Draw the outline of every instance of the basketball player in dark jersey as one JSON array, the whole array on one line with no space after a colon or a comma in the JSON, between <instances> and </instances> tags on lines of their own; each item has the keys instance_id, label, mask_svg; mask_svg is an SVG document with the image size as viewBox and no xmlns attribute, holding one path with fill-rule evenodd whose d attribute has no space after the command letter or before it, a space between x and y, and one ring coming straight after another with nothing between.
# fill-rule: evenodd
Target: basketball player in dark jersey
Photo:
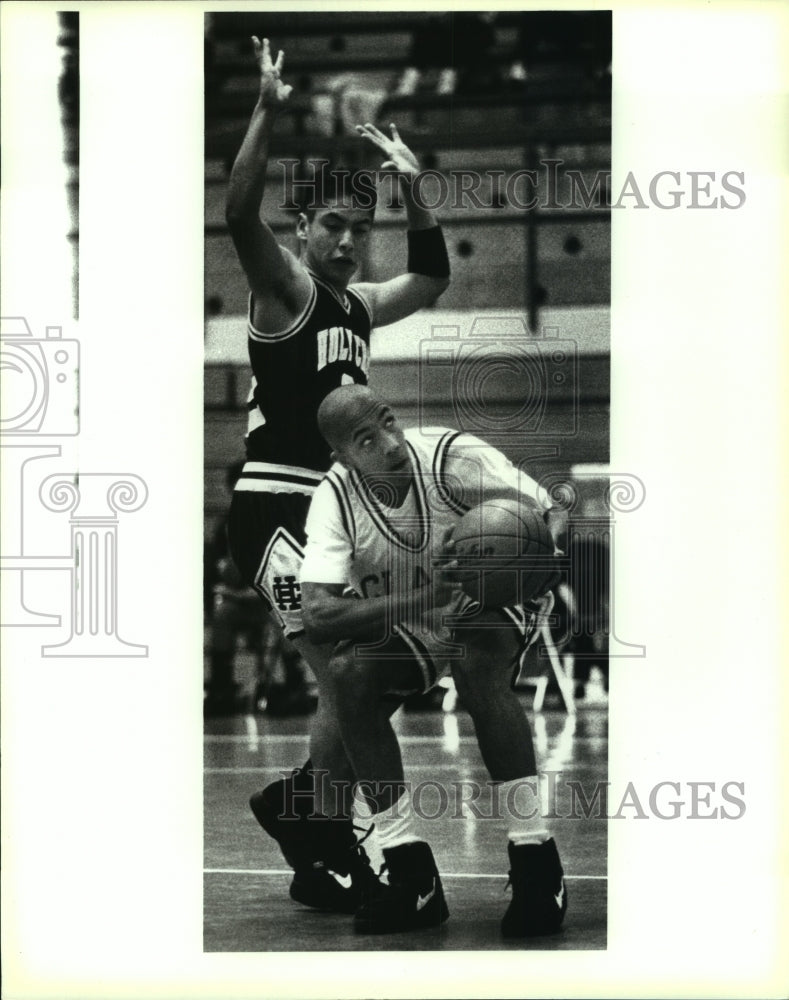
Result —
<instances>
[{"instance_id":1,"label":"basketball player in dark jersey","mask_svg":"<svg viewBox=\"0 0 789 1000\"><path fill-rule=\"evenodd\" d=\"M260 76L259 98L230 176L226 213L229 230L250 286L248 340L253 379L249 401L248 460L237 483L230 510L228 531L231 552L244 579L257 590L292 642L309 663L323 692L311 731L310 760L289 779L275 783L252 797L251 806L260 823L278 842L295 872L290 895L309 906L354 912L369 872L351 824L353 772L345 752L324 677L331 649L308 642L301 619L300 571L306 537L304 527L311 496L330 464L330 452L318 429L316 412L324 397L339 385L367 382L371 328L392 323L434 302L449 284L449 264L442 234L432 215L413 199L411 185L420 165L392 125L390 138L370 124L357 126L357 133L384 153L383 169L397 171L408 222L408 272L384 283L350 283L365 254L374 218L374 200L350 197L342 190L313 199L318 208L300 215L297 225L299 256L279 245L270 227L260 217L273 127L293 88L282 82L283 52L272 61L268 39L252 38ZM283 820L293 809L311 817L309 823ZM335 784L314 782L314 772L328 773ZM327 799L315 798L317 784L330 789Z\"/></svg>"}]
</instances>

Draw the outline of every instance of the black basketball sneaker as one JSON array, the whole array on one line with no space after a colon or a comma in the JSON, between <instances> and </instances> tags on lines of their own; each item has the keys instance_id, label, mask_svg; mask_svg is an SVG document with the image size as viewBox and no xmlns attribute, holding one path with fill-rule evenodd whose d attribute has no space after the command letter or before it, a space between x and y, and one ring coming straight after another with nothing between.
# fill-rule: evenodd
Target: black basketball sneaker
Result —
<instances>
[{"instance_id":1,"label":"black basketball sneaker","mask_svg":"<svg viewBox=\"0 0 789 1000\"><path fill-rule=\"evenodd\" d=\"M333 912L354 913L378 882L361 841L357 841L355 829L350 819L331 819L314 813L314 783L309 762L289 777L273 783L251 797L250 808L263 829L277 842L287 863L295 871L290 887L290 897L306 906Z\"/></svg>"},{"instance_id":2,"label":"black basketball sneaker","mask_svg":"<svg viewBox=\"0 0 789 1000\"><path fill-rule=\"evenodd\" d=\"M561 861L554 840L550 839L540 845L516 845L510 842L508 848L511 867L508 878L513 891L512 900L502 920L501 928L503 936L508 938L546 935L555 933L560 930L567 907L567 894Z\"/></svg>"},{"instance_id":3,"label":"black basketball sneaker","mask_svg":"<svg viewBox=\"0 0 789 1000\"><path fill-rule=\"evenodd\" d=\"M378 882L356 912L353 924L359 933L384 933L424 928L435 928L448 919L449 914L440 877L429 845L420 840L384 850L385 868L388 872L388 883Z\"/></svg>"}]
</instances>

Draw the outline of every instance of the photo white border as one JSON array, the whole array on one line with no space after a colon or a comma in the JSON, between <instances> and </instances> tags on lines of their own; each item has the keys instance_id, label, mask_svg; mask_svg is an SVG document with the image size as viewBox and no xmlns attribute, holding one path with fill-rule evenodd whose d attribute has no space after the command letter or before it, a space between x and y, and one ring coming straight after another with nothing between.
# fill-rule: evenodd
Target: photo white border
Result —
<instances>
[{"instance_id":1,"label":"photo white border","mask_svg":"<svg viewBox=\"0 0 789 1000\"><path fill-rule=\"evenodd\" d=\"M608 951L410 954L402 963L376 953L215 955L202 954L201 624L203 235L202 62L203 10L257 10L251 3L7 3L2 4L3 196L3 315L26 315L34 331L60 322L80 339L82 431L70 456L82 470L136 472L151 489L147 507L121 524L121 633L151 648L146 660L42 661L40 637L4 629L3 706L4 987L8 998L443 996L780 996L786 992L787 972L786 749L780 723L787 690L782 668L783 576L787 543L782 501L786 372L787 177L786 97L789 86L789 10L776 3L614 5L614 178L670 170L744 170L748 200L739 211L620 209L613 217L612 358L612 469L636 473L647 485L647 502L618 531L613 597L620 638L647 645L646 661L612 663L610 779L618 788L632 779L640 791L658 781L745 781L747 814L739 821L610 822ZM38 31L47 13L67 7L81 12L80 323L73 325L41 258L46 230L35 185L42 141L36 129L39 73L53 54ZM425 10L432 4L397 3L396 9ZM349 6L303 3L299 10Z\"/></svg>"}]
</instances>

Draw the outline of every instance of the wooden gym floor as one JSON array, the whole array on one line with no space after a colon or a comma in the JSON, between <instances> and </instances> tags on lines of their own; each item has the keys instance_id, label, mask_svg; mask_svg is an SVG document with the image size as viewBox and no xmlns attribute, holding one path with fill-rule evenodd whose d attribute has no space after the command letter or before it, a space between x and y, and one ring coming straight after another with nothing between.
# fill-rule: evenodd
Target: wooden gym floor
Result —
<instances>
[{"instance_id":1,"label":"wooden gym floor","mask_svg":"<svg viewBox=\"0 0 789 1000\"><path fill-rule=\"evenodd\" d=\"M502 940L498 924L508 903L506 838L500 820L465 815L452 782L486 782L487 774L482 764L470 720L464 711L398 712L394 719L402 747L406 778L420 787L422 814L439 816L419 819L419 832L431 843L442 877L451 917L438 931L415 931L384 936L355 934L350 916L315 912L292 901L288 895L289 871L275 843L261 830L247 806L250 794L307 758L309 717L274 718L261 714L206 721L204 798L204 951L211 952L530 949L535 950L605 949L607 916L606 820L573 800L568 782L579 782L588 801L597 783L606 781L608 749L607 705L580 705L574 718L561 711L529 712L540 771L556 775L556 817L549 822L565 868L569 904L564 930L559 935L520 942ZM376 871L381 858L371 837L366 844ZM524 695L524 706L531 705L531 695Z\"/></svg>"}]
</instances>

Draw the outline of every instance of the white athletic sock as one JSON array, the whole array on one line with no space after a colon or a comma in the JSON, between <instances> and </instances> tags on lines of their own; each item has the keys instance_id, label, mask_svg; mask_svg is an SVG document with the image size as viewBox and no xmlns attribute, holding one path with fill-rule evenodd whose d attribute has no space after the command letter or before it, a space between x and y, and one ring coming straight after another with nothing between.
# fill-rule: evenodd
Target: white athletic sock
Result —
<instances>
[{"instance_id":1,"label":"white athletic sock","mask_svg":"<svg viewBox=\"0 0 789 1000\"><path fill-rule=\"evenodd\" d=\"M539 779L535 776L514 779L498 784L499 804L501 813L507 824L508 836L509 841L516 845L538 845L551 838L544 817L545 810L542 805Z\"/></svg>"},{"instance_id":2,"label":"white athletic sock","mask_svg":"<svg viewBox=\"0 0 789 1000\"><path fill-rule=\"evenodd\" d=\"M379 845L382 850L395 847L410 842L415 842L420 839L413 829L414 818L410 794L407 789L392 806L372 816Z\"/></svg>"}]
</instances>

